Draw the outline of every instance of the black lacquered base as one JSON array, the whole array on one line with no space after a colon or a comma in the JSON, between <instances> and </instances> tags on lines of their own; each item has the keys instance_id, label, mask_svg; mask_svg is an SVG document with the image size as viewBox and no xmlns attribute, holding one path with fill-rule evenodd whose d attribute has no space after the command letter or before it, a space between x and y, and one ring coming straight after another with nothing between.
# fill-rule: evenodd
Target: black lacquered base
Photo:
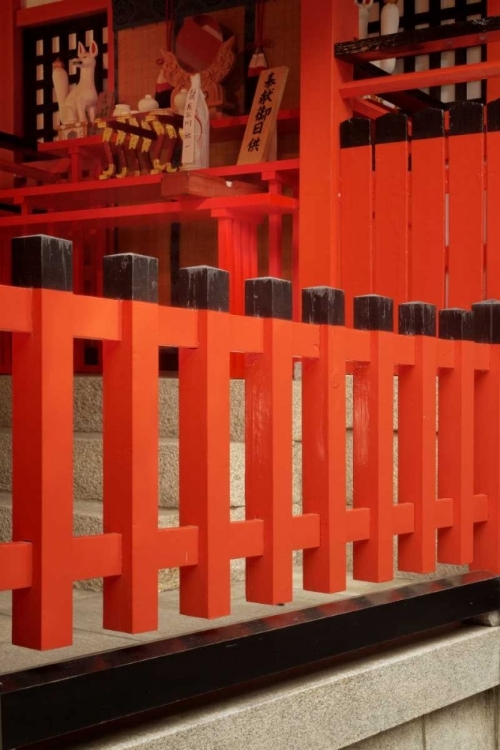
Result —
<instances>
[{"instance_id":1,"label":"black lacquered base","mask_svg":"<svg viewBox=\"0 0 500 750\"><path fill-rule=\"evenodd\" d=\"M11 750L175 704L283 673L341 655L372 647L472 618L500 608L500 578L487 573L475 572L451 578L415 584L366 596L341 601L226 627L95 655L0 677L1 750Z\"/></svg>"}]
</instances>

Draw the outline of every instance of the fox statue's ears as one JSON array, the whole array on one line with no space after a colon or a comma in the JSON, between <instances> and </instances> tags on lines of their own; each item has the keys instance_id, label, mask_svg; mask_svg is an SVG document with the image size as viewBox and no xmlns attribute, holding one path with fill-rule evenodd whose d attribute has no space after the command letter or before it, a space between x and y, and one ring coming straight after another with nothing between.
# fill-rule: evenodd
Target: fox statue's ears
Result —
<instances>
[{"instance_id":1,"label":"fox statue's ears","mask_svg":"<svg viewBox=\"0 0 500 750\"><path fill-rule=\"evenodd\" d=\"M92 57L97 57L98 53L98 46L94 39L89 48L89 52ZM78 57L80 58L85 56L88 54L86 48L80 41L78 44Z\"/></svg>"}]
</instances>

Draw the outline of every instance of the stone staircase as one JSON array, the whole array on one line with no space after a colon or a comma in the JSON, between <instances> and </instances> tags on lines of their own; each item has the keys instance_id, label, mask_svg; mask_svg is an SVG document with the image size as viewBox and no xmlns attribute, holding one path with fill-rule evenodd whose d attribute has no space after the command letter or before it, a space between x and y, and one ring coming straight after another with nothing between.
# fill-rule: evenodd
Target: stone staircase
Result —
<instances>
[{"instance_id":1,"label":"stone staircase","mask_svg":"<svg viewBox=\"0 0 500 750\"><path fill-rule=\"evenodd\" d=\"M102 379L95 376L76 376L74 382L74 529L75 535L94 535L102 532L102 448ZM178 380L174 378L160 378L159 384L159 523L161 527L178 525L179 484L178 463L179 450L178 431ZM236 380L231 382L231 443L230 447L231 497L231 515L233 520L243 520L245 503L244 382ZM11 458L12 448L11 379L7 376L0 376L0 542L11 540L11 501L12 481ZM301 495L301 402L300 381L294 381L293 455L294 463L294 511L300 511ZM161 590L175 588L178 583L178 570L160 572L159 585ZM233 579L240 580L244 569L241 561L233 561ZM97 589L101 587L101 580L79 582L78 587Z\"/></svg>"}]
</instances>

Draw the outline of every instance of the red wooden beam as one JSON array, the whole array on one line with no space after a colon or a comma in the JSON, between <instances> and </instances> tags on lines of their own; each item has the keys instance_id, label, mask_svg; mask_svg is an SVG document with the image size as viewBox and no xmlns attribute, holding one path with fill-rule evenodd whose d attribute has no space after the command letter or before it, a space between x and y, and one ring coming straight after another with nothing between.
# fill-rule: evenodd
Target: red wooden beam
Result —
<instances>
[{"instance_id":1,"label":"red wooden beam","mask_svg":"<svg viewBox=\"0 0 500 750\"><path fill-rule=\"evenodd\" d=\"M345 100L373 94L381 94L416 89L489 79L500 75L500 61L493 60L488 62L434 69L423 71L352 81L341 84L339 88L340 94Z\"/></svg>"},{"instance_id":2,"label":"red wooden beam","mask_svg":"<svg viewBox=\"0 0 500 750\"><path fill-rule=\"evenodd\" d=\"M20 92L22 71L21 72L20 35L16 29L15 22L16 14L20 6L20 0L3 0L1 7L0 40L0 48L2 52L2 74L0 78L0 100L2 104L0 108L0 130L9 133L18 133L21 120L21 96L15 96L15 91ZM0 187L10 186L12 182L12 177L3 174L0 179Z\"/></svg>"},{"instance_id":3,"label":"red wooden beam","mask_svg":"<svg viewBox=\"0 0 500 750\"><path fill-rule=\"evenodd\" d=\"M80 0L76 3L72 0L60 0L57 2L52 2L42 5L30 8L24 8L17 10L16 17L16 23L17 27L28 27L57 22L67 19L89 15L100 12L108 12L109 4L109 0Z\"/></svg>"},{"instance_id":4,"label":"red wooden beam","mask_svg":"<svg viewBox=\"0 0 500 750\"><path fill-rule=\"evenodd\" d=\"M358 115L370 118L371 119L376 119L393 111L393 109L385 106L375 101L367 99L360 99L352 102L353 111Z\"/></svg>"},{"instance_id":5,"label":"red wooden beam","mask_svg":"<svg viewBox=\"0 0 500 750\"><path fill-rule=\"evenodd\" d=\"M278 213L290 214L298 209L298 201L288 196L269 194L255 194L228 198L190 199L178 202L164 202L63 211L56 211L45 214L16 215L11 217L0 218L0 229L8 227L44 227L65 224L99 223L99 228L103 228L105 222L107 226L138 225L148 223L155 219L162 221L171 221L179 218L196 220L210 217L213 211L224 209L241 218L261 217Z\"/></svg>"},{"instance_id":6,"label":"red wooden beam","mask_svg":"<svg viewBox=\"0 0 500 750\"><path fill-rule=\"evenodd\" d=\"M352 78L352 67L335 59L333 53L335 43L355 36L358 29L358 10L352 2L343 2L341 13L337 7L340 3L301 1L301 124L300 147L301 161L300 184L300 216L298 266L299 286L303 288L319 285L338 285L340 270L340 206L339 127L341 122L352 117L352 108L338 90Z\"/></svg>"}]
</instances>

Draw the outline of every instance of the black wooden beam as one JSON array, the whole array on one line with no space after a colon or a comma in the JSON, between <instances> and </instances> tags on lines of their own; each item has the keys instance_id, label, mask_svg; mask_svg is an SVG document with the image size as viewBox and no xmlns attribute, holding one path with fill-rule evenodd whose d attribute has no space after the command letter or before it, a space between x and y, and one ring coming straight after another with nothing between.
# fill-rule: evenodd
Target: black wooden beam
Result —
<instances>
[{"instance_id":1,"label":"black wooden beam","mask_svg":"<svg viewBox=\"0 0 500 750\"><path fill-rule=\"evenodd\" d=\"M449 625L500 609L500 578L484 572L476 572L442 580L424 582L361 597L344 600L299 611L292 611L264 619L104 653L0 677L1 748L5 750L24 747L157 709L171 707L184 701L209 696L217 691L239 687L329 659Z\"/></svg>"},{"instance_id":2,"label":"black wooden beam","mask_svg":"<svg viewBox=\"0 0 500 750\"><path fill-rule=\"evenodd\" d=\"M13 204L4 203L0 203L0 212L4 212L17 215L21 214L21 207L17 205Z\"/></svg>"},{"instance_id":3,"label":"black wooden beam","mask_svg":"<svg viewBox=\"0 0 500 750\"><path fill-rule=\"evenodd\" d=\"M31 160L48 160L60 158L49 153L42 153L38 151L36 139L26 139L6 132L0 131L0 149L7 150Z\"/></svg>"},{"instance_id":4,"label":"black wooden beam","mask_svg":"<svg viewBox=\"0 0 500 750\"><path fill-rule=\"evenodd\" d=\"M426 28L400 32L388 35L372 37L360 40L343 42L335 44L335 57L346 62L354 64L396 57L405 57L483 45L490 42L496 42L500 40L500 15L492 17L463 21Z\"/></svg>"}]
</instances>

